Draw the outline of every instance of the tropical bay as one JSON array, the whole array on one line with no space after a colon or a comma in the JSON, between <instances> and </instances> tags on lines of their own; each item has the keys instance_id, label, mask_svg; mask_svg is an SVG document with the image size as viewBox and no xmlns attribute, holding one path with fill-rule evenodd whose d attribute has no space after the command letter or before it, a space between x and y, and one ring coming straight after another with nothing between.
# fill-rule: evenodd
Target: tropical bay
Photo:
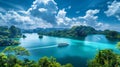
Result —
<instances>
[{"instance_id":1,"label":"tropical bay","mask_svg":"<svg viewBox=\"0 0 120 67\"><path fill-rule=\"evenodd\" d=\"M120 0L0 0L0 67L120 67Z\"/></svg>"},{"instance_id":2,"label":"tropical bay","mask_svg":"<svg viewBox=\"0 0 120 67\"><path fill-rule=\"evenodd\" d=\"M26 38L21 38L20 41L21 44L17 46L21 46L25 48L29 51L31 55L30 54L29 59L37 61L40 58L45 56L50 57L52 56L57 58L57 62L58 61L62 64L70 63L74 65L75 67L84 66L86 67L87 61L93 58L94 58L95 54L100 50L105 49L112 49L117 52L119 50L116 50L116 42L112 43L114 42L108 42L110 41L106 39L104 35L88 35L85 39L84 41L80 40L66 38L54 37L48 36L44 36L42 37L44 38L40 39L38 34L36 33L25 33ZM60 43L62 42L70 44L69 46L60 48L58 46L59 42ZM78 58L76 59L73 58Z\"/></svg>"}]
</instances>

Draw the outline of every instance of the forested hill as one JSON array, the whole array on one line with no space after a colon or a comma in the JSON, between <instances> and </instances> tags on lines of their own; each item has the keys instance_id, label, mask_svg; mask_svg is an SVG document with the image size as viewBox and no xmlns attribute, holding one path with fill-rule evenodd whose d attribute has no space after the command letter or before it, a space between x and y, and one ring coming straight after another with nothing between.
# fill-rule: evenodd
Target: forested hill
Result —
<instances>
[{"instance_id":1,"label":"forested hill","mask_svg":"<svg viewBox=\"0 0 120 67\"><path fill-rule=\"evenodd\" d=\"M42 32L47 33L53 31L62 30L66 30L70 28L37 28L35 29L22 29L22 32L25 33L35 33Z\"/></svg>"},{"instance_id":2,"label":"forested hill","mask_svg":"<svg viewBox=\"0 0 120 67\"><path fill-rule=\"evenodd\" d=\"M39 34L42 34L52 36L64 37L73 38L84 39L84 37L85 37L89 34L96 34L97 32L95 29L89 26L73 26L73 27L69 29L59 30L52 31L47 33L39 32Z\"/></svg>"},{"instance_id":3,"label":"forested hill","mask_svg":"<svg viewBox=\"0 0 120 67\"><path fill-rule=\"evenodd\" d=\"M20 38L22 34L20 29L14 26L9 27L5 26L0 26L0 46L14 45L19 44L19 42L13 39L16 38Z\"/></svg>"},{"instance_id":4,"label":"forested hill","mask_svg":"<svg viewBox=\"0 0 120 67\"><path fill-rule=\"evenodd\" d=\"M104 29L103 34L106 35L106 38L112 41L120 41L120 32L109 30L105 30Z\"/></svg>"},{"instance_id":5,"label":"forested hill","mask_svg":"<svg viewBox=\"0 0 120 67\"><path fill-rule=\"evenodd\" d=\"M70 38L83 39L88 35L95 34L100 34L105 35L108 40L120 40L120 33L116 31L108 30L100 31L102 30L97 30L92 27L88 26L73 26L73 27L69 29L57 30L52 30L48 32L39 31L39 33L37 34L42 35L54 36L61 37L66 37Z\"/></svg>"}]
</instances>

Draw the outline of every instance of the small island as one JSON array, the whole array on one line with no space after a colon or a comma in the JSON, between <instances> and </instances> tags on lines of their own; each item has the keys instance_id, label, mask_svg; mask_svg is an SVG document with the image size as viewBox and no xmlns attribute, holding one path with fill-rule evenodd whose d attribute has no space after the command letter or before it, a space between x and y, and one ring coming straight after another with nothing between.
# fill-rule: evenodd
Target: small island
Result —
<instances>
[{"instance_id":1,"label":"small island","mask_svg":"<svg viewBox=\"0 0 120 67\"><path fill-rule=\"evenodd\" d=\"M120 32L111 30L104 30L103 33L106 37L108 40L113 41L120 41Z\"/></svg>"},{"instance_id":2,"label":"small island","mask_svg":"<svg viewBox=\"0 0 120 67\"><path fill-rule=\"evenodd\" d=\"M26 36L24 35L21 36L24 38L26 38Z\"/></svg>"},{"instance_id":3,"label":"small island","mask_svg":"<svg viewBox=\"0 0 120 67\"><path fill-rule=\"evenodd\" d=\"M69 45L68 43L60 43L59 42L58 47L65 47Z\"/></svg>"},{"instance_id":4,"label":"small island","mask_svg":"<svg viewBox=\"0 0 120 67\"><path fill-rule=\"evenodd\" d=\"M43 35L39 35L39 38L43 38Z\"/></svg>"}]
</instances>

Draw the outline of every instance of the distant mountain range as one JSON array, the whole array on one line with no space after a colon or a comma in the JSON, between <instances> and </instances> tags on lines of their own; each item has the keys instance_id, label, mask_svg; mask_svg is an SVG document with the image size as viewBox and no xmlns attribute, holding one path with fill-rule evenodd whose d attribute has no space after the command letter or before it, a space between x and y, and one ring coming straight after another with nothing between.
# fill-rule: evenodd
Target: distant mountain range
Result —
<instances>
[{"instance_id":1,"label":"distant mountain range","mask_svg":"<svg viewBox=\"0 0 120 67\"><path fill-rule=\"evenodd\" d=\"M66 30L70 28L37 28L35 29L22 29L22 32L25 33L33 33L46 32L46 33L49 32L59 30Z\"/></svg>"}]
</instances>

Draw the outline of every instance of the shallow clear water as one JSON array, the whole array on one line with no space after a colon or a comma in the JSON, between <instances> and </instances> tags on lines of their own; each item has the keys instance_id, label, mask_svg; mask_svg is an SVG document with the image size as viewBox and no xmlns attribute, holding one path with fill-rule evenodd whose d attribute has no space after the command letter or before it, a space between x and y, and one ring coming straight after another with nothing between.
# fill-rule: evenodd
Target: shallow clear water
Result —
<instances>
[{"instance_id":1,"label":"shallow clear water","mask_svg":"<svg viewBox=\"0 0 120 67\"><path fill-rule=\"evenodd\" d=\"M45 36L44 35L42 39L39 39L37 34L35 33L31 33L33 34L24 34L28 37L24 39L22 37L20 40L21 44L18 46L22 46L24 47L30 51L31 55L29 58L33 60L39 60L40 57L47 56L49 57L52 56L58 59L56 60L62 64L71 63L76 67L86 67L86 65L87 61L95 56L96 52L98 52L99 49L104 49L109 48L115 50L115 43L111 43L106 39L104 35L90 35L85 38L85 41L75 40L76 39L63 38L55 37ZM69 46L61 48L57 47L58 42L59 43L68 43L69 45Z\"/></svg>"}]
</instances>

